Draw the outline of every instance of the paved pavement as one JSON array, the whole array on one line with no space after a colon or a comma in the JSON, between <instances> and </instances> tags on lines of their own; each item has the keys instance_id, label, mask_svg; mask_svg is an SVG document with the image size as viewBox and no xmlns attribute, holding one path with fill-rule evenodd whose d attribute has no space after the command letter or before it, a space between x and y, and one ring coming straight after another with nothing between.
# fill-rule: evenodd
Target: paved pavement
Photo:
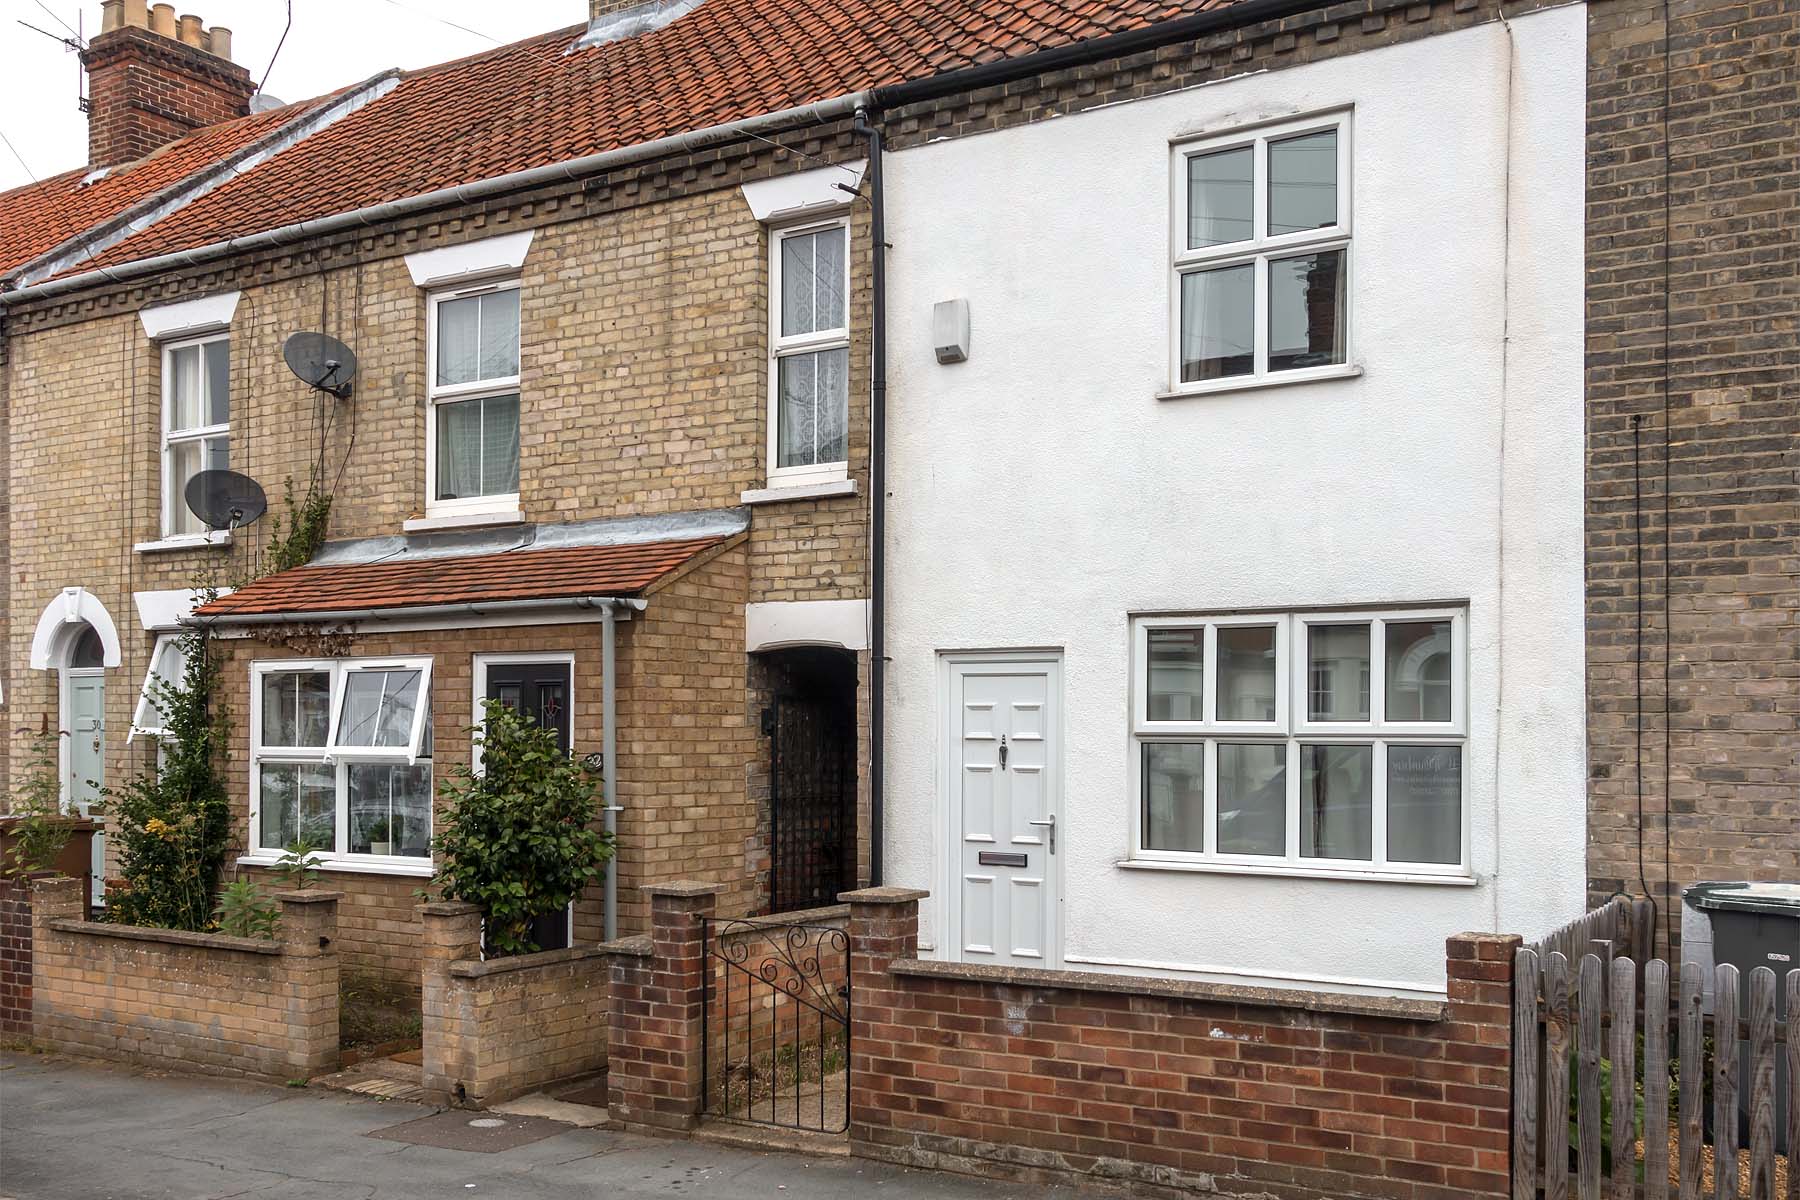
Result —
<instances>
[{"instance_id":1,"label":"paved pavement","mask_svg":"<svg viewBox=\"0 0 1800 1200\"><path fill-rule=\"evenodd\" d=\"M1047 1197L1081 1200L1084 1191L999 1183L925 1171L907 1171L844 1158L812 1158L679 1140L647 1138L514 1116L482 1129L467 1125L483 1113L451 1112L339 1093L145 1073L57 1058L0 1053L0 1196L20 1200L202 1200L297 1200L314 1197L353 1200L398 1200L409 1197L534 1198L755 1197L773 1200L1002 1200ZM442 1149L444 1142L481 1148Z\"/></svg>"}]
</instances>

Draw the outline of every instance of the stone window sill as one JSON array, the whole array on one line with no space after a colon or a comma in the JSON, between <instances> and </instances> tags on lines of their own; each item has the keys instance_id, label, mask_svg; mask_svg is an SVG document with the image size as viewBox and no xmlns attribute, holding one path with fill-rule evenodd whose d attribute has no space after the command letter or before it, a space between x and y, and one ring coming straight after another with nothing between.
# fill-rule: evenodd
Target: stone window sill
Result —
<instances>
[{"instance_id":1,"label":"stone window sill","mask_svg":"<svg viewBox=\"0 0 1800 1200\"><path fill-rule=\"evenodd\" d=\"M419 860L415 862L397 862L392 860L318 857L313 864L315 869L322 872L410 877L429 877L435 872L430 860ZM243 855L236 860L239 866L274 868L280 861L279 856L261 855Z\"/></svg>"},{"instance_id":2,"label":"stone window sill","mask_svg":"<svg viewBox=\"0 0 1800 1200\"><path fill-rule=\"evenodd\" d=\"M856 495L859 489L856 480L848 478L815 483L772 487L748 490L741 493L740 502L746 505L757 505L795 501L831 498Z\"/></svg>"},{"instance_id":3,"label":"stone window sill","mask_svg":"<svg viewBox=\"0 0 1800 1200\"><path fill-rule=\"evenodd\" d=\"M218 530L203 534L170 536L153 541L136 543L133 548L135 552L142 554L164 553L232 546L233 534L228 530Z\"/></svg>"},{"instance_id":4,"label":"stone window sill","mask_svg":"<svg viewBox=\"0 0 1800 1200\"><path fill-rule=\"evenodd\" d=\"M403 531L408 533L514 524L522 523L525 518L521 510L516 509L477 513L459 513L408 519L403 522Z\"/></svg>"}]
</instances>

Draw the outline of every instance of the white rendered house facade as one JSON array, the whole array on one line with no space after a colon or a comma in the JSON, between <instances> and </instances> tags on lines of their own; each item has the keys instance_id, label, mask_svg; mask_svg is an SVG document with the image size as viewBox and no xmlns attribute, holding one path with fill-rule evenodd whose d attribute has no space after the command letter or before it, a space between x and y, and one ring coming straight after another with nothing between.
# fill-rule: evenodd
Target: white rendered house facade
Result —
<instances>
[{"instance_id":1,"label":"white rendered house facade","mask_svg":"<svg viewBox=\"0 0 1800 1200\"><path fill-rule=\"evenodd\" d=\"M890 361L885 882L927 888L921 944L940 959L1421 996L1443 994L1443 938L1460 930L1541 931L1580 910L1583 898L1582 329L1584 9L1572 7L894 152L888 158ZM967 301L967 360L940 362L934 353L933 306Z\"/></svg>"}]
</instances>

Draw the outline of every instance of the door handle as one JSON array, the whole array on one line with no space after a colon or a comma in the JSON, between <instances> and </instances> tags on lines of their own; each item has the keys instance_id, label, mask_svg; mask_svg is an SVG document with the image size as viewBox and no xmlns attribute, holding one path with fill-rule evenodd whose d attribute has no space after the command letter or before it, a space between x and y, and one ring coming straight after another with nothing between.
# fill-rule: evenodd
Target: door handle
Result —
<instances>
[{"instance_id":1,"label":"door handle","mask_svg":"<svg viewBox=\"0 0 1800 1200\"><path fill-rule=\"evenodd\" d=\"M1056 820L1053 814L1044 819L1029 819L1027 823L1032 826L1048 828L1048 851L1053 855L1056 851Z\"/></svg>"}]
</instances>

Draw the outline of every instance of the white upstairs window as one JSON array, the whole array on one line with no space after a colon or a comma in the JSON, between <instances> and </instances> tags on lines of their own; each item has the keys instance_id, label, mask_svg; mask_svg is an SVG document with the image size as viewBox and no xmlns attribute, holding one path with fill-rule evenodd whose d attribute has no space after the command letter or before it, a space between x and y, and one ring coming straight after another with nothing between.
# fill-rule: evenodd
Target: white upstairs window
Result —
<instances>
[{"instance_id":1,"label":"white upstairs window","mask_svg":"<svg viewBox=\"0 0 1800 1200\"><path fill-rule=\"evenodd\" d=\"M844 479L847 465L849 371L849 227L846 218L771 232L770 380L768 470L770 487L793 486Z\"/></svg>"},{"instance_id":2,"label":"white upstairs window","mask_svg":"<svg viewBox=\"0 0 1800 1200\"><path fill-rule=\"evenodd\" d=\"M1174 392L1203 392L1263 383L1291 382L1345 373L1350 362L1350 114L1339 113L1175 145L1172 155L1171 379Z\"/></svg>"},{"instance_id":3,"label":"white upstairs window","mask_svg":"<svg viewBox=\"0 0 1800 1200\"><path fill-rule=\"evenodd\" d=\"M165 538L198 537L207 534L206 524L187 507L185 492L188 481L200 471L229 468L230 396L229 372L230 334L222 334L165 343L162 348L163 424L162 453L162 531Z\"/></svg>"},{"instance_id":4,"label":"white upstairs window","mask_svg":"<svg viewBox=\"0 0 1800 1200\"><path fill-rule=\"evenodd\" d=\"M517 509L519 494L520 332L520 286L516 280L440 291L430 294L428 327L427 516L505 512Z\"/></svg>"}]
</instances>

